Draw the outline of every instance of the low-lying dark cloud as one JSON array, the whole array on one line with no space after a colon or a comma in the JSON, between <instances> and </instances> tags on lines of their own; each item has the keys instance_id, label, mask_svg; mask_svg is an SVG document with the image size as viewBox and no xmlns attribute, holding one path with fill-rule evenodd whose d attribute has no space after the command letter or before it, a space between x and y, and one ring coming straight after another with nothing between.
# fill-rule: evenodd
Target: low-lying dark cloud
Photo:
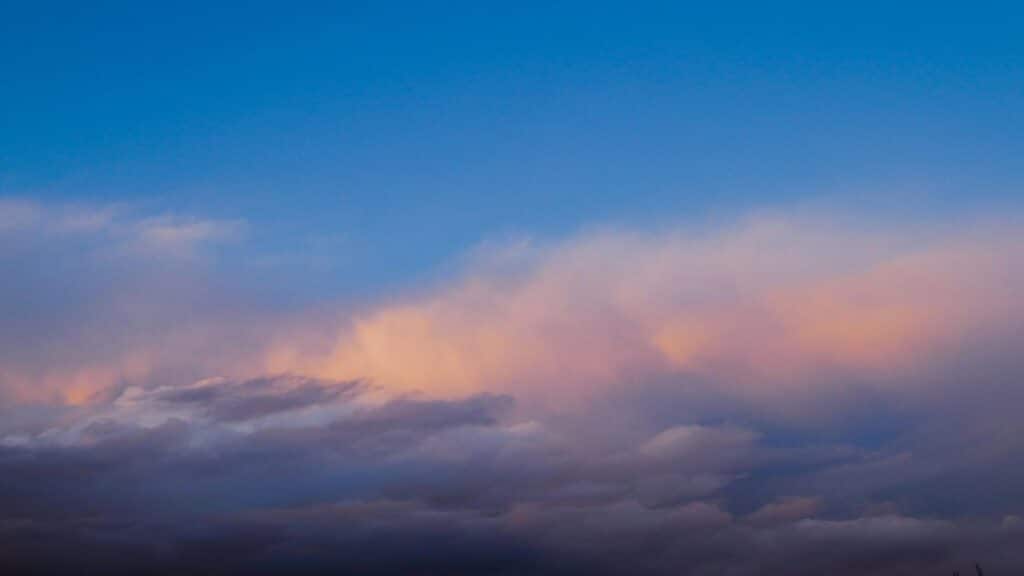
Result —
<instances>
[{"instance_id":1,"label":"low-lying dark cloud","mask_svg":"<svg viewBox=\"0 0 1024 576\"><path fill-rule=\"evenodd\" d=\"M364 383L325 381L286 375L243 381L219 379L176 388L127 389L104 405L89 408L38 435L6 438L0 453L0 550L6 565L35 573L63 573L70 569L111 573L194 573L253 574L349 571L371 574L442 573L477 574L758 574L766 570L792 574L918 574L964 566L973 558L985 559L992 573L1022 565L1013 539L1024 536L1024 524L1013 514L936 515L916 505L915 491L926 481L893 473L909 457L850 446L807 448L807 439L788 449L781 440L736 424L681 424L642 438L627 432L600 452L557 421L525 420L509 397L483 395L446 401L409 396L381 399ZM260 401L273 389L286 401L267 404ZM875 475L875 482L848 479L856 474Z\"/></svg>"},{"instance_id":2,"label":"low-lying dark cloud","mask_svg":"<svg viewBox=\"0 0 1024 576\"><path fill-rule=\"evenodd\" d=\"M357 391L360 382L332 383L328 386L307 378L290 376L274 378L266 377L237 382L222 379L212 382L204 382L199 386L173 388L160 391L156 396L156 402L194 407L207 417L219 421L232 422L245 421L312 406L330 403Z\"/></svg>"}]
</instances>

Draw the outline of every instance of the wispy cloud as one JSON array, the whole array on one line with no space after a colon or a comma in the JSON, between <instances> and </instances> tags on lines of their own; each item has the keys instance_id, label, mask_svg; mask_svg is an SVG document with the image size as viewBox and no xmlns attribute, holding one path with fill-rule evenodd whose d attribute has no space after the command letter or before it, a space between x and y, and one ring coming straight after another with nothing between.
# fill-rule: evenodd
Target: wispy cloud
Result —
<instances>
[{"instance_id":1,"label":"wispy cloud","mask_svg":"<svg viewBox=\"0 0 1024 576\"><path fill-rule=\"evenodd\" d=\"M181 257L191 255L198 246L207 243L236 239L244 233L246 226L243 221L225 221L186 219L163 216L162 217L145 219L134 224L132 232L135 247L145 252Z\"/></svg>"},{"instance_id":2,"label":"wispy cloud","mask_svg":"<svg viewBox=\"0 0 1024 576\"><path fill-rule=\"evenodd\" d=\"M56 241L80 241L90 239L103 242L106 248L117 246L151 255L179 257L191 255L202 244L239 239L248 227L243 220L221 220L179 216L168 214L146 214L123 204L97 205L66 203L42 203L22 198L0 198L0 233L12 234Z\"/></svg>"},{"instance_id":3,"label":"wispy cloud","mask_svg":"<svg viewBox=\"0 0 1024 576\"><path fill-rule=\"evenodd\" d=\"M17 198L0 198L0 232L32 232L54 234L94 233L103 231L113 225L119 210L118 206L106 206L100 207L70 204L56 205L42 204L29 199Z\"/></svg>"}]
</instances>

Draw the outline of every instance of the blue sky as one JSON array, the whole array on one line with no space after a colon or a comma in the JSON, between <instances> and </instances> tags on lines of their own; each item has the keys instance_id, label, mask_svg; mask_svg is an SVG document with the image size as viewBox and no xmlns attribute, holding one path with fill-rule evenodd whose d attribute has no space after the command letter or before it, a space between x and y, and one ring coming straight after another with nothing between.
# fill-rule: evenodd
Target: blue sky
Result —
<instances>
[{"instance_id":1,"label":"blue sky","mask_svg":"<svg viewBox=\"0 0 1024 576\"><path fill-rule=\"evenodd\" d=\"M94 203L131 203L147 210L246 220L252 224L251 246L284 253L326 253L321 292L356 291L421 275L484 241L519 236L561 237L588 226L705 220L810 200L842 201L876 216L953 212L1014 202L1024 172L1018 159L1024 133L1024 50L1008 7L986 10L924 4L835 6L723 4L518 3L501 7L459 2L440 7L413 3L223 4L185 3L166 8L107 2L87 5L45 3L5 7L0 48L5 55L0 103L0 191L5 195Z\"/></svg>"}]
</instances>

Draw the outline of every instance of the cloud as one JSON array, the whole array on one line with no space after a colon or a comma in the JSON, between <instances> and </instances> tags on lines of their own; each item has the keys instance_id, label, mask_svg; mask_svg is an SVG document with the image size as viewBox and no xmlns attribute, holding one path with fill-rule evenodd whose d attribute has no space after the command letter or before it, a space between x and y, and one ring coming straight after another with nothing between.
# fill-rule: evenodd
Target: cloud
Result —
<instances>
[{"instance_id":1,"label":"cloud","mask_svg":"<svg viewBox=\"0 0 1024 576\"><path fill-rule=\"evenodd\" d=\"M156 394L155 403L173 406L187 406L200 409L207 417L218 421L235 422L250 421L304 408L332 403L342 396L350 395L358 389L359 382L334 382L326 384L306 378L291 376L283 376L274 378L266 377L237 382L219 378L200 381L190 386L163 388L147 394ZM141 398L135 402L145 402Z\"/></svg>"},{"instance_id":2,"label":"cloud","mask_svg":"<svg viewBox=\"0 0 1024 576\"><path fill-rule=\"evenodd\" d=\"M192 254L197 247L203 244L240 238L247 228L243 220L220 220L178 216L171 214L148 215L128 206L116 204L98 205L67 203L41 203L30 199L13 197L0 198L0 234L13 235L36 241L92 242L97 249L109 249L110 245L137 252L168 257L179 257Z\"/></svg>"},{"instance_id":3,"label":"cloud","mask_svg":"<svg viewBox=\"0 0 1024 576\"><path fill-rule=\"evenodd\" d=\"M112 226L118 213L118 207L114 206L95 207L95 206L69 204L56 206L44 205L28 199L18 198L0 198L0 233L11 233L31 231L42 232L53 235L63 235L86 234L100 232Z\"/></svg>"},{"instance_id":4,"label":"cloud","mask_svg":"<svg viewBox=\"0 0 1024 576\"><path fill-rule=\"evenodd\" d=\"M30 202L14 199L2 199L0 202L0 231L10 231L29 226L35 222L38 216L36 204Z\"/></svg>"},{"instance_id":5,"label":"cloud","mask_svg":"<svg viewBox=\"0 0 1024 576\"><path fill-rule=\"evenodd\" d=\"M848 569L850 573L898 573L945 568L979 553L999 551L1019 533L1019 523L1008 521L955 522L894 515L810 520L821 508L816 500L781 498L743 519L730 511L719 489L730 481L709 482L681 501L645 502L636 481L663 478L666 470L714 470L739 464L729 460L709 462L701 449L757 448L750 434L727 428L671 428L638 445L632 456L611 454L600 462L537 423L515 421L509 399L483 396L443 401L402 397L381 401L365 386L281 376L272 381L204 382L184 387L180 396L167 389L125 392L105 407L95 406L65 424L67 432L48 430L21 444L0 447L0 503L5 511L0 540L10 566L32 567L44 574L67 570L63 558L75 553L78 567L126 574L154 564L186 572L201 569L230 573L314 572L356 566L366 574L398 574L414 569L473 574L514 573L618 574L637 569L649 574L718 573L754 574L766 567L798 575ZM240 426L236 417L206 407L199 397L259 398L269 390L334 389L343 384L344 392L314 405L301 402L282 410L296 417L282 420L278 409L255 416L261 426ZM612 490L579 492L584 482L602 483ZM310 417L309 411L330 406L328 418ZM740 466L754 476L764 473L750 463ZM183 411L153 415L169 406Z\"/></svg>"},{"instance_id":6,"label":"cloud","mask_svg":"<svg viewBox=\"0 0 1024 576\"><path fill-rule=\"evenodd\" d=\"M745 430L713 428L694 425L684 425L664 430L643 444L640 449L641 453L649 457L660 460L695 460L718 459L724 454L736 454L749 450L757 435Z\"/></svg>"},{"instance_id":7,"label":"cloud","mask_svg":"<svg viewBox=\"0 0 1024 576\"><path fill-rule=\"evenodd\" d=\"M460 280L429 295L365 311L341 334L329 355L292 357L277 367L337 378L367 378L391 388L454 395L490 390L553 404L569 404L633 382L668 376L692 387L705 380L715 389L707 391L792 416L834 406L855 381L873 392L900 394L925 381L916 372L936 364L969 338L992 337L1022 317L1015 293L1022 283L1019 272L1020 235L1012 231L952 235L832 229L821 222L768 219L701 236L672 230L647 233L609 232L592 234L542 252L512 274L470 270Z\"/></svg>"},{"instance_id":8,"label":"cloud","mask_svg":"<svg viewBox=\"0 0 1024 576\"><path fill-rule=\"evenodd\" d=\"M790 522L807 518L813 517L819 509L821 504L819 498L806 498L796 497L794 498L786 498L779 501L766 504L748 516L747 520L756 524L772 524Z\"/></svg>"},{"instance_id":9,"label":"cloud","mask_svg":"<svg viewBox=\"0 0 1024 576\"><path fill-rule=\"evenodd\" d=\"M204 277L201 244L227 238L227 231L237 231L242 223L166 216L149 216L122 205L46 204L24 199L0 199L0 274L5 278L0 290L0 314L5 320L0 333L0 409L8 402L81 404L125 384L158 381L163 373L176 372L188 381L218 372L235 340L241 349L251 345L252 336L237 334L251 319L238 318L237 307L246 301L244 295L213 289ZM164 246L150 236L162 238L182 227L194 231Z\"/></svg>"},{"instance_id":10,"label":"cloud","mask_svg":"<svg viewBox=\"0 0 1024 576\"><path fill-rule=\"evenodd\" d=\"M1006 572L1024 567L1018 548L1024 499L1023 385L1020 233L990 221L970 228L855 225L829 214L759 217L714 230L601 230L557 242L478 249L460 275L403 297L285 312L253 298L218 266L204 266L203 244L242 237L234 224L184 216L138 216L126 208L74 208L12 202L0 205L1 263L9 279L0 289L0 511L0 557L45 573L67 572L70 557L80 569L137 574L140 566L223 573L324 572L344 567L364 573L690 574L913 574L968 566L977 559Z\"/></svg>"},{"instance_id":11,"label":"cloud","mask_svg":"<svg viewBox=\"0 0 1024 576\"><path fill-rule=\"evenodd\" d=\"M213 242L233 239L239 237L247 227L243 221L222 221L176 218L167 216L137 221L133 227L131 240L134 248L143 252L160 254L178 257L190 256L199 245Z\"/></svg>"}]
</instances>

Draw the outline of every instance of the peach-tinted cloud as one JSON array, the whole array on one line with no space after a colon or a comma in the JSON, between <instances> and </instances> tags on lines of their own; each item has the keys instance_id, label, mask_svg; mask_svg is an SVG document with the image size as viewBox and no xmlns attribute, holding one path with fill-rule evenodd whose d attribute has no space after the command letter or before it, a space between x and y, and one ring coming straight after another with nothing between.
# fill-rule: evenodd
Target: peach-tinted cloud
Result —
<instances>
[{"instance_id":1,"label":"peach-tinted cloud","mask_svg":"<svg viewBox=\"0 0 1024 576\"><path fill-rule=\"evenodd\" d=\"M289 319L255 311L246 318L194 307L195 296L175 297L172 289L112 289L110 296L127 302L111 307L109 318L63 339L60 350L73 352L48 361L8 358L0 364L5 398L79 403L125 383L138 384L175 369L191 378L292 373L338 381L364 380L389 393L425 392L429 395L455 397L482 392L510 394L523 401L553 407L580 406L595 397L657 379L671 378L678 385L784 411L813 395L827 397L836 385L836 374L856 374L860 382L908 389L928 379L898 377L920 369L977 333L997 329L1021 315L1014 294L1021 285L1018 262L1023 251L1020 233L989 224L975 226L974 231L862 229L821 214L754 218L729 227L695 233L678 229L598 231L548 246L481 249L461 277L420 295L360 309L344 318L340 314L296 315ZM167 247L172 252L237 228L200 221L160 218L137 220L125 228ZM95 341L111 340L122 344L94 354ZM121 333L122 322L136 326L130 335Z\"/></svg>"},{"instance_id":2,"label":"peach-tinted cloud","mask_svg":"<svg viewBox=\"0 0 1024 576\"><path fill-rule=\"evenodd\" d=\"M975 332L992 328L1021 312L1012 294L1022 283L1014 265L1019 261L1020 234L993 226L982 226L979 233L938 233L830 228L828 218L757 218L737 227L700 235L671 231L640 233L617 231L591 234L527 255L525 264L508 273L484 265L468 271L462 279L431 294L359 312L328 354L304 354L286 346L273 347L268 367L339 379L365 378L390 389L452 396L484 391L511 393L544 402L565 403L658 375L699 375L711 380L720 392L748 399L779 400L789 392L828 385L822 373L851 371L869 379L913 370Z\"/></svg>"},{"instance_id":3,"label":"peach-tinted cloud","mask_svg":"<svg viewBox=\"0 0 1024 576\"><path fill-rule=\"evenodd\" d=\"M126 381L142 381L151 374L152 367L150 358L142 351L129 351L123 357L102 361L95 361L62 367L56 366L39 367L31 366L0 366L0 380L3 384L3 400L21 403L52 403L74 405L85 404L104 391L115 387Z\"/></svg>"}]
</instances>

